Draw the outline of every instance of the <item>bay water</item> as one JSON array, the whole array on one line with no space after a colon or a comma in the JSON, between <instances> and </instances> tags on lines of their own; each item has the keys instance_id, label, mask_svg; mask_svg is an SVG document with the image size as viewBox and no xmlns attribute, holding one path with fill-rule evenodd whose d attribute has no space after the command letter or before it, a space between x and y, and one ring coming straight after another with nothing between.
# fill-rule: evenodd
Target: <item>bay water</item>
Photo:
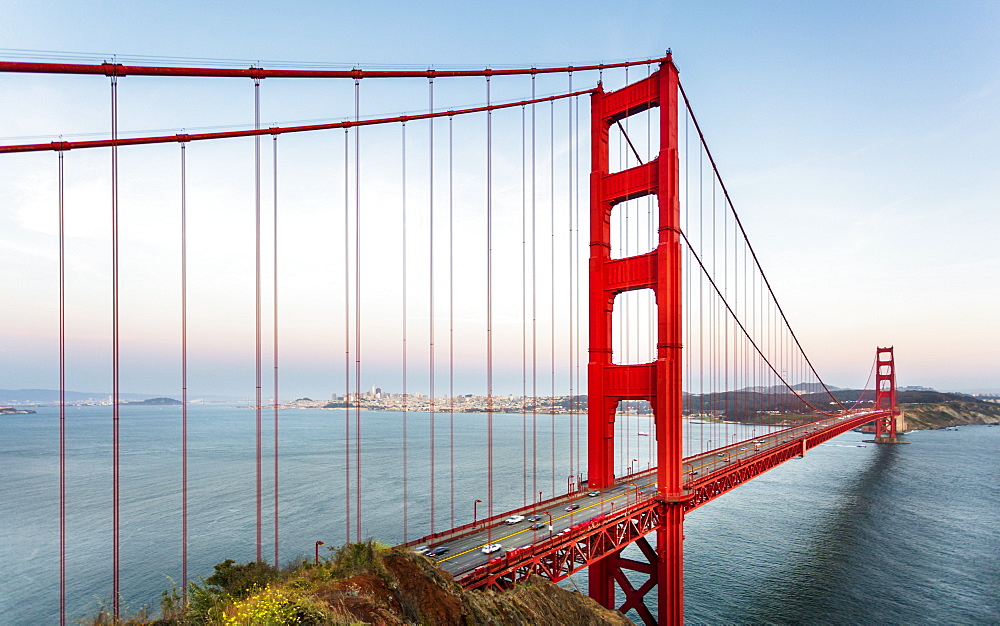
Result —
<instances>
[{"instance_id":1,"label":"bay water","mask_svg":"<svg viewBox=\"0 0 1000 626\"><path fill-rule=\"evenodd\" d=\"M875 446L856 433L844 434L689 514L685 524L685 602L687 622L699 624L1000 624L1000 429L986 426L906 434L907 446ZM0 584L0 624L57 624L59 612L59 501L58 408L42 406L35 415L0 415L0 561L7 571ZM157 607L160 591L181 585L181 447L179 407L125 406L121 408L121 597L127 608ZM193 405L189 406L189 578L209 576L213 565L228 558L245 563L256 556L256 491L255 412L248 409ZM312 556L316 540L335 547L348 539L343 411L289 410L280 413L279 460L279 563ZM67 407L67 616L72 620L95 614L100 603L109 604L112 585L111 407ZM428 533L431 527L429 418L425 413L406 416L406 507L403 495L403 415L362 411L362 536L393 544ZM569 417L538 414L537 463L532 461L531 416L493 415L493 512L519 507L540 490L545 498L564 491L579 451L571 448ZM487 415L440 413L435 417L435 531L470 521L476 505L479 518L489 513L487 490ZM271 413L264 411L263 557L274 563L274 477ZM650 437L637 434L649 428L638 421L630 431L636 455L644 459ZM561 584L586 591L585 571ZM351 510L351 539L358 532Z\"/></svg>"}]
</instances>

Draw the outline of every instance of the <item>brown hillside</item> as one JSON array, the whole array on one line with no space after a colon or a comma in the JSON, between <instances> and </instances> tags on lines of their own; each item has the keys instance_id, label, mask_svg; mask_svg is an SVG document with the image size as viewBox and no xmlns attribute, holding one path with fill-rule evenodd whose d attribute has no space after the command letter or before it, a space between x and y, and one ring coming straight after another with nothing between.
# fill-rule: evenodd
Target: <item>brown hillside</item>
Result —
<instances>
[{"instance_id":1,"label":"brown hillside","mask_svg":"<svg viewBox=\"0 0 1000 626\"><path fill-rule=\"evenodd\" d=\"M405 549L392 549L369 542L346 545L333 551L331 558L318 564L304 562L288 571L280 571L264 563L235 564L231 559L216 566L213 575L192 586L192 603L184 609L176 589L163 595L162 618L151 622L146 611L119 622L125 624L179 625L184 624L227 624L372 625L401 626L413 624L443 626L495 625L500 626L523 626L547 624L593 626L633 624L622 614L601 607L589 597L536 577L504 593L465 590L427 558ZM83 623L110 624L110 615L104 611Z\"/></svg>"},{"instance_id":2,"label":"brown hillside","mask_svg":"<svg viewBox=\"0 0 1000 626\"><path fill-rule=\"evenodd\" d=\"M907 429L912 430L938 429L953 426L1000 423L1000 405L977 401L953 400L949 401L921 404L901 404Z\"/></svg>"}]
</instances>

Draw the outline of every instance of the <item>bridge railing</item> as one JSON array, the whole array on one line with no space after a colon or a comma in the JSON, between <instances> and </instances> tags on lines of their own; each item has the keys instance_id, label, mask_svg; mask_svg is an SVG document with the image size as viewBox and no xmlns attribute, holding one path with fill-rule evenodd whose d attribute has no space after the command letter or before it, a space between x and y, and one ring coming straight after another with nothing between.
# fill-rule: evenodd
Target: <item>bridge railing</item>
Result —
<instances>
[{"instance_id":1,"label":"bridge railing","mask_svg":"<svg viewBox=\"0 0 1000 626\"><path fill-rule=\"evenodd\" d=\"M411 547L434 544L468 535L485 529L489 526L499 524L507 518L514 515L533 514L548 508L561 506L576 499L589 490L587 486L587 481L583 480L577 490L553 498L506 511L452 528L433 533L399 545L403 547ZM623 484L636 479L656 473L655 467L616 478L616 484Z\"/></svg>"},{"instance_id":2,"label":"bridge railing","mask_svg":"<svg viewBox=\"0 0 1000 626\"><path fill-rule=\"evenodd\" d=\"M653 496L642 497L634 504L580 523L525 547L510 550L460 577L457 582L467 588L483 588L505 589L533 574L555 581L561 580L653 531L658 523L661 502Z\"/></svg>"}]
</instances>

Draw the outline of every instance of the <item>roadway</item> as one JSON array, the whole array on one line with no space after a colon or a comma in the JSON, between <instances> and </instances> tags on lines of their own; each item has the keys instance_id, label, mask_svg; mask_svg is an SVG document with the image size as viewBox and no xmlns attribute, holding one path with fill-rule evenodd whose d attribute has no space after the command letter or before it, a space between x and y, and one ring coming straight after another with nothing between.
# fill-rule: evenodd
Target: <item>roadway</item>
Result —
<instances>
[{"instance_id":1,"label":"roadway","mask_svg":"<svg viewBox=\"0 0 1000 626\"><path fill-rule=\"evenodd\" d=\"M534 512L526 512L524 520L514 524L508 524L503 521L449 541L428 547L446 546L451 550L436 559L439 566L457 577L502 555L507 550L525 547L567 531L570 527L636 503L637 497L643 499L651 497L655 491L655 472L648 472L641 476L634 476L628 483L620 483L599 491L583 492L576 498L568 502L552 503L541 503ZM489 554L483 553L482 548L492 543L501 544L501 550Z\"/></svg>"},{"instance_id":2,"label":"roadway","mask_svg":"<svg viewBox=\"0 0 1000 626\"><path fill-rule=\"evenodd\" d=\"M449 548L447 552L432 558L443 569L458 577L504 554L508 550L526 547L568 531L571 527L599 516L612 513L654 496L656 491L656 468L617 479L616 484L599 491L581 491L577 497L568 500L563 496L553 501L539 503L535 508L523 512L524 520L509 525L501 519L491 524L434 544L421 544L417 549ZM697 481L738 461L746 460L830 427L847 418L837 416L773 432L685 458L682 467L684 483ZM500 544L500 549L488 554L481 549L491 544Z\"/></svg>"}]
</instances>

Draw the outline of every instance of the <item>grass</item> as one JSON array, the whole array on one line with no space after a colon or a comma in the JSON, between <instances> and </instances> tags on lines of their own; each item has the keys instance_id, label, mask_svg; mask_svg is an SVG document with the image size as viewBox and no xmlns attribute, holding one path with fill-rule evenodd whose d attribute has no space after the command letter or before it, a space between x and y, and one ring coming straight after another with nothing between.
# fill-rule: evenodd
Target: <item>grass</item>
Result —
<instances>
[{"instance_id":1,"label":"grass","mask_svg":"<svg viewBox=\"0 0 1000 626\"><path fill-rule=\"evenodd\" d=\"M309 598L309 593L322 585L364 573L384 574L381 556L390 546L370 540L329 549L331 555L317 564L300 559L282 570L261 561L240 564L228 559L214 566L214 574L189 584L188 606L184 607L183 596L176 586L162 592L159 618L147 607L132 611L126 608L120 611L121 617L116 621L112 610L107 603L102 603L95 614L77 623L88 626L153 624L160 625L216 624L226 626L296 624L352 624L351 619Z\"/></svg>"}]
</instances>

